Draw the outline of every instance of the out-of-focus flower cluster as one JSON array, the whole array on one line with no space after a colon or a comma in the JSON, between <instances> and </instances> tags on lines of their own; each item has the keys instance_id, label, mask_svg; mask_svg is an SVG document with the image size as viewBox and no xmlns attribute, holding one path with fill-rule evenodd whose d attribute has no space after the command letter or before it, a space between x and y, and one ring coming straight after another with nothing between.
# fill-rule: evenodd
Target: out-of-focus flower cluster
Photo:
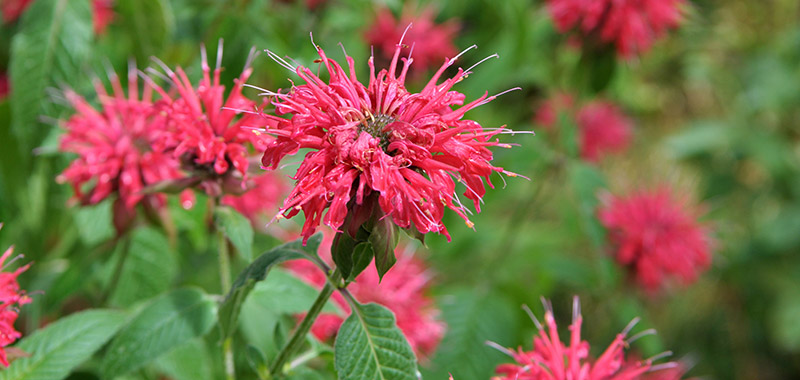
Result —
<instances>
[{"instance_id":1,"label":"out-of-focus flower cluster","mask_svg":"<svg viewBox=\"0 0 800 380\"><path fill-rule=\"evenodd\" d=\"M548 9L559 31L566 33L573 29L578 31L586 43L600 42L615 45L618 54L626 58L649 50L653 43L670 29L676 28L682 19L682 7L686 3L682 0L547 0Z\"/></svg>"},{"instance_id":2,"label":"out-of-focus flower cluster","mask_svg":"<svg viewBox=\"0 0 800 380\"><path fill-rule=\"evenodd\" d=\"M29 263L11 272L0 272L0 363L8 368L9 362L5 347L13 343L23 335L14 328L14 324L18 316L20 306L31 302L31 298L20 287L17 280L18 276L23 272L28 269ZM15 247L11 246L0 257L0 268L4 269L13 262L16 258L8 262L7 261L13 254ZM0 222L0 230L4 225Z\"/></svg>"},{"instance_id":3,"label":"out-of-focus flower cluster","mask_svg":"<svg viewBox=\"0 0 800 380\"><path fill-rule=\"evenodd\" d=\"M534 118L534 122L549 130L554 130L559 121L559 115L563 113L574 118L579 134L578 141L581 158L591 162L598 162L605 156L612 153L622 153L627 149L632 138L633 124L614 103L603 100L594 100L583 105L575 112L575 99L570 94L558 94L543 103L538 109Z\"/></svg>"},{"instance_id":4,"label":"out-of-focus flower cluster","mask_svg":"<svg viewBox=\"0 0 800 380\"><path fill-rule=\"evenodd\" d=\"M599 212L599 218L609 232L616 259L621 265L629 269L636 279L645 289L653 291L663 286L668 279L675 277L685 284L693 283L700 273L707 269L711 262L709 229L698 222L694 211L688 207L688 199L677 198L674 192L668 187L661 187L654 190L643 190L622 196L609 196Z\"/></svg>"}]
</instances>

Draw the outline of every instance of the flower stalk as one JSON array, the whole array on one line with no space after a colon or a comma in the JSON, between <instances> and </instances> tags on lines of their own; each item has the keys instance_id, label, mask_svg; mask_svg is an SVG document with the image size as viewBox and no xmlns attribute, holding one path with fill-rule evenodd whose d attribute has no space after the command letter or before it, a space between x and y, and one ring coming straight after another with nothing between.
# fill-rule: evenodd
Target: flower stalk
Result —
<instances>
[{"instance_id":1,"label":"flower stalk","mask_svg":"<svg viewBox=\"0 0 800 380\"><path fill-rule=\"evenodd\" d=\"M275 361L270 367L270 374L273 376L281 376L287 363L292 355L299 349L315 321L330 297L337 288L344 289L340 284L342 279L342 275L337 267L330 275L329 280L325 285L288 342L281 351Z\"/></svg>"}]
</instances>

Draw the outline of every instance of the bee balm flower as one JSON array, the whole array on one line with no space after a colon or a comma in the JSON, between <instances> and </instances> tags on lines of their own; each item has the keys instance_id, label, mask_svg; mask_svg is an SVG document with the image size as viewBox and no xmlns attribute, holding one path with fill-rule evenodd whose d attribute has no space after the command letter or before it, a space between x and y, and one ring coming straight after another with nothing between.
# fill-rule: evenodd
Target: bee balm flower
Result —
<instances>
[{"instance_id":1,"label":"bee balm flower","mask_svg":"<svg viewBox=\"0 0 800 380\"><path fill-rule=\"evenodd\" d=\"M570 337L568 343L561 342L551 305L543 300L545 307L544 326L530 313L531 318L536 325L539 332L534 338L532 351L525 351L519 348L515 351L499 348L513 357L516 363L499 365L496 369L496 375L492 380L626 380L643 379L644 373L661 368L651 364L658 357L636 362L626 361L624 349L632 342L642 336L655 333L650 329L626 339L628 334L638 321L638 318L633 320L596 359L590 357L590 343L581 339L582 317L578 298L575 296L573 303L573 319L569 327ZM672 363L666 363L666 367L670 367Z\"/></svg>"},{"instance_id":2,"label":"bee balm flower","mask_svg":"<svg viewBox=\"0 0 800 380\"><path fill-rule=\"evenodd\" d=\"M130 213L138 203L147 196L142 193L143 187L179 177L178 163L172 157L153 148L154 140L163 129L164 119L157 111L152 100L153 87L146 83L140 95L136 71L132 68L128 74L128 91L124 92L117 76L111 73L110 78L113 88L113 94L109 94L98 80L95 85L101 109L96 109L83 98L72 91L66 91L66 97L77 113L64 123L66 132L61 139L59 147L61 151L79 154L77 158L56 178L60 182L70 182L77 197L85 204L95 204L114 194L118 194L115 215ZM157 205L164 203L164 195L153 195Z\"/></svg>"},{"instance_id":3,"label":"bee balm flower","mask_svg":"<svg viewBox=\"0 0 800 380\"><path fill-rule=\"evenodd\" d=\"M168 152L181 160L183 167L193 175L203 180L229 179L234 176L246 180L249 165L248 154L248 145L252 143L260 152L266 144L265 136L252 129L263 127L266 120L256 113L257 105L254 101L247 99L242 93L243 86L253 71L249 65L253 55L248 60L247 66L235 82L230 92L225 99L225 86L220 84L222 45L220 40L217 56L217 64L212 76L204 48L202 52L202 68L203 76L195 89L184 70L180 67L173 71L159 61L169 80L174 86L178 96L171 96L159 87L156 88L162 97L162 110L167 116L167 127L157 141L157 146L163 151ZM237 180L239 193L246 189L243 181ZM207 187L205 191L216 197L220 192Z\"/></svg>"},{"instance_id":4,"label":"bee balm flower","mask_svg":"<svg viewBox=\"0 0 800 380\"><path fill-rule=\"evenodd\" d=\"M18 307L31 302L31 300L20 287L17 281L17 277L29 267L29 264L21 267L12 272L0 272L0 363L8 368L9 362L4 347L8 346L20 338L22 334L14 329L13 325L18 315ZM8 263L5 262L13 253L13 246L6 250L4 254L0 257L0 268L4 269ZM2 229L2 223L0 223L0 229Z\"/></svg>"},{"instance_id":5,"label":"bee balm flower","mask_svg":"<svg viewBox=\"0 0 800 380\"><path fill-rule=\"evenodd\" d=\"M695 215L686 208L685 203L678 202L669 188L664 187L651 191L641 191L625 197L611 197L599 211L599 217L604 226L608 229L618 263L630 269L639 283L646 289L652 291L658 289L670 277L678 277L685 284L695 281L698 275L710 266L710 240L707 229L697 222Z\"/></svg>"},{"instance_id":6,"label":"bee balm flower","mask_svg":"<svg viewBox=\"0 0 800 380\"><path fill-rule=\"evenodd\" d=\"M626 57L648 50L656 39L660 38L669 30L677 27L682 18L681 8L684 4L684 0L547 0L547 7L559 31L563 33L575 28L584 35L596 38L603 42L615 44L619 55Z\"/></svg>"},{"instance_id":7,"label":"bee balm flower","mask_svg":"<svg viewBox=\"0 0 800 380\"><path fill-rule=\"evenodd\" d=\"M366 86L356 79L353 59L347 55L348 71L317 47L321 62L330 74L326 82L308 68L300 66L295 68L272 54L275 59L295 71L305 83L294 87L286 94L274 94L276 111L280 115L289 115L288 119L271 117L273 126L267 130L277 137L268 145L262 160L263 166L275 169L284 157L301 149L309 149L294 178L297 182L277 217L291 217L303 210L306 219L302 234L307 240L321 222L337 230L343 225L348 212L356 206L371 210L377 208L396 225L403 228L416 228L420 233L439 232L450 236L441 222L445 207L453 210L464 219L469 227L474 226L455 192L457 181L466 186L465 197L472 200L477 210L490 175L495 172L516 176L491 164L492 154L488 147L510 147L492 138L508 130L504 128L485 130L478 122L463 118L467 111L496 98L485 95L464 105L464 95L451 88L465 77L471 70L459 69L453 77L439 82L443 73L459 58L447 59L419 93L408 92L404 82L413 58L405 59L401 71L398 66L402 43L397 45L389 68L376 72L373 58L369 59L370 79Z\"/></svg>"}]
</instances>

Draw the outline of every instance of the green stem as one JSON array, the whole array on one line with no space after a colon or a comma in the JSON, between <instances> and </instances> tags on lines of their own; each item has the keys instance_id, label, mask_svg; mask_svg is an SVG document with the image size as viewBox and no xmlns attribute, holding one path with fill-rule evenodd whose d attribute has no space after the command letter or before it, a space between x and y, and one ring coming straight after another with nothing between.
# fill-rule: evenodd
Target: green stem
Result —
<instances>
[{"instance_id":1,"label":"green stem","mask_svg":"<svg viewBox=\"0 0 800 380\"><path fill-rule=\"evenodd\" d=\"M270 368L270 373L274 376L281 376L285 365L290 358L301 346L312 326L314 322L341 280L342 276L337 267L330 276L330 281L327 282L288 342L281 351L275 361Z\"/></svg>"},{"instance_id":2,"label":"green stem","mask_svg":"<svg viewBox=\"0 0 800 380\"><path fill-rule=\"evenodd\" d=\"M221 294L225 295L229 290L231 286L230 263L230 259L228 249L228 242L223 230L217 230L218 240L218 263L220 278ZM227 380L235 380L235 365L232 344L232 337L228 337L222 342L223 360ZM215 209L219 204L219 199L216 199L214 203Z\"/></svg>"},{"instance_id":3,"label":"green stem","mask_svg":"<svg viewBox=\"0 0 800 380\"><path fill-rule=\"evenodd\" d=\"M126 234L121 238L123 239L120 257L117 262L115 266L114 271L110 280L111 281L109 285L106 290L105 294L102 299L103 304L107 303L113 294L115 290L119 284L123 268L126 261L129 255L131 243L131 239L130 235Z\"/></svg>"}]
</instances>

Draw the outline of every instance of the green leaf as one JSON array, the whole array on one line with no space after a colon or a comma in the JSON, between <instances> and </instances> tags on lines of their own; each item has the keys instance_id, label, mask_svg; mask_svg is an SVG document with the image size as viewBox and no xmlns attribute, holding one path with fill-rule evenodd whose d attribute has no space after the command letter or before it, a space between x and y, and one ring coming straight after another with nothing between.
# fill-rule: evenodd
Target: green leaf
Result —
<instances>
[{"instance_id":1,"label":"green leaf","mask_svg":"<svg viewBox=\"0 0 800 380\"><path fill-rule=\"evenodd\" d=\"M485 345L487 339L507 347L514 343L517 332L517 320L515 316L521 311L502 295L495 293L479 294L473 289L462 289L453 292L441 306L443 318L448 327L447 331L436 353L428 366L429 370L423 369L423 378L438 379L447 379L450 372L455 379L487 379L491 377L497 364L509 359L505 355Z\"/></svg>"},{"instance_id":2,"label":"green leaf","mask_svg":"<svg viewBox=\"0 0 800 380\"><path fill-rule=\"evenodd\" d=\"M154 300L140 311L120 332L112 342L102 364L103 378L113 378L133 371L177 347L208 332L213 327L216 304L210 297L198 289L185 288L172 291Z\"/></svg>"},{"instance_id":3,"label":"green leaf","mask_svg":"<svg viewBox=\"0 0 800 380\"><path fill-rule=\"evenodd\" d=\"M200 338L196 338L176 348L167 354L160 357L155 363L156 368L157 368L171 379L178 380L210 380L214 378L211 363L213 362L208 352L204 341Z\"/></svg>"},{"instance_id":4,"label":"green leaf","mask_svg":"<svg viewBox=\"0 0 800 380\"><path fill-rule=\"evenodd\" d=\"M30 9L23 15L20 32L13 38L9 68L13 94L10 99L13 124L13 132L19 139L23 153L28 152L41 141L47 132L37 120L38 116L52 113L53 102L49 101L45 91L47 87L56 87L66 83L75 83L75 78L82 78L81 69L89 56L92 33L92 19L88 1L60 0L37 0L31 4Z\"/></svg>"},{"instance_id":5,"label":"green leaf","mask_svg":"<svg viewBox=\"0 0 800 380\"><path fill-rule=\"evenodd\" d=\"M225 339L233 333L243 303L257 282L264 280L272 267L287 260L303 258L307 255L315 256L322 239L322 234L316 234L310 238L304 247L301 239L281 245L261 255L240 273L219 309L218 318L221 330L221 338Z\"/></svg>"},{"instance_id":6,"label":"green leaf","mask_svg":"<svg viewBox=\"0 0 800 380\"><path fill-rule=\"evenodd\" d=\"M216 209L215 213L217 226L233 244L241 255L248 262L252 260L252 249L254 237L254 233L251 224L247 218L232 208L225 206L221 206Z\"/></svg>"},{"instance_id":7,"label":"green leaf","mask_svg":"<svg viewBox=\"0 0 800 380\"><path fill-rule=\"evenodd\" d=\"M390 268L396 263L396 259L394 251L398 243L399 236L398 232L398 228L388 216L377 221L370 234L369 238L375 258L375 266L381 279Z\"/></svg>"},{"instance_id":8,"label":"green leaf","mask_svg":"<svg viewBox=\"0 0 800 380\"><path fill-rule=\"evenodd\" d=\"M126 307L140 301L154 297L168 290L178 270L175 254L171 249L166 237L158 231L152 228L138 228L132 232L131 241L128 256L124 264L117 287L110 300L112 305Z\"/></svg>"},{"instance_id":9,"label":"green leaf","mask_svg":"<svg viewBox=\"0 0 800 380\"><path fill-rule=\"evenodd\" d=\"M353 271L353 253L359 242L353 238L346 232L341 232L335 234L331 249L331 255L334 262L341 272L344 279L350 279Z\"/></svg>"},{"instance_id":10,"label":"green leaf","mask_svg":"<svg viewBox=\"0 0 800 380\"><path fill-rule=\"evenodd\" d=\"M74 218L76 226L82 240L88 245L94 245L110 239L114 236L115 232L112 221L112 202L108 200L95 205L83 206L76 210L74 214Z\"/></svg>"},{"instance_id":11,"label":"green leaf","mask_svg":"<svg viewBox=\"0 0 800 380\"><path fill-rule=\"evenodd\" d=\"M340 379L356 380L389 379L400 379L417 380L417 366L414 354L402 331L397 327L394 314L386 308L374 303L364 305L360 304L353 305L353 311L342 325L337 335L334 347L334 364Z\"/></svg>"},{"instance_id":12,"label":"green leaf","mask_svg":"<svg viewBox=\"0 0 800 380\"><path fill-rule=\"evenodd\" d=\"M31 356L18 359L7 369L0 371L0 380L56 380L66 378L72 370L84 362L109 339L117 331L124 321L125 314L123 312L107 310L87 310L66 317L55 322L23 339L16 347L21 350L31 354Z\"/></svg>"},{"instance_id":13,"label":"green leaf","mask_svg":"<svg viewBox=\"0 0 800 380\"><path fill-rule=\"evenodd\" d=\"M144 62L149 56L157 54L163 49L174 27L174 17L169 2L164 0L117 0L115 10L119 15L118 19L121 26L127 31L129 36L133 36L134 48L137 60Z\"/></svg>"},{"instance_id":14,"label":"green leaf","mask_svg":"<svg viewBox=\"0 0 800 380\"><path fill-rule=\"evenodd\" d=\"M371 243L367 242L362 242L357 245L354 249L352 254L353 262L353 266L352 271L350 275L347 279L349 281L353 281L361 272L367 268L372 261L374 255L373 251L373 247Z\"/></svg>"},{"instance_id":15,"label":"green leaf","mask_svg":"<svg viewBox=\"0 0 800 380\"><path fill-rule=\"evenodd\" d=\"M594 167L575 160L570 167L570 181L575 194L577 204L583 226L592 243L597 247L603 247L605 243L604 229L600 224L596 217L596 210L598 202L597 194L600 190L606 188L606 180L602 173Z\"/></svg>"}]
</instances>

